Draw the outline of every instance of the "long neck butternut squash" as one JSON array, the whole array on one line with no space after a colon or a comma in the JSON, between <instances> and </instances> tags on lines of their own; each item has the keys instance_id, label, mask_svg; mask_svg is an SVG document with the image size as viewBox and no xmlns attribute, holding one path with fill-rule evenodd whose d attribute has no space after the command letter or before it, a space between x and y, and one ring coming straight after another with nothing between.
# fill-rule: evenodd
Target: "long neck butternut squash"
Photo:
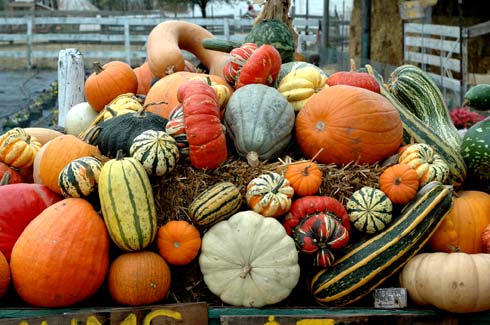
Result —
<instances>
[{"instance_id":1,"label":"long neck butternut squash","mask_svg":"<svg viewBox=\"0 0 490 325\"><path fill-rule=\"evenodd\" d=\"M190 22L169 20L161 23L154 27L148 37L146 46L147 60L152 73L159 78L176 71L182 71L186 68L182 49L192 53L205 66L209 69L209 73L223 77L223 67L229 58L229 54L223 52L205 49L202 44L204 39L214 38L214 35L201 26Z\"/></svg>"}]
</instances>

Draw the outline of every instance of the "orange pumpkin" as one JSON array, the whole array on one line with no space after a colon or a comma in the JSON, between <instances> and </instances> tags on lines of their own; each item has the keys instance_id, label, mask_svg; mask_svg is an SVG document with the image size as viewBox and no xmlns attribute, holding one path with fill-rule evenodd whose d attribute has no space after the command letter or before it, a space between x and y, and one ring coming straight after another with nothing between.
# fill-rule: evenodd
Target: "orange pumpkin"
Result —
<instances>
[{"instance_id":1,"label":"orange pumpkin","mask_svg":"<svg viewBox=\"0 0 490 325\"><path fill-rule=\"evenodd\" d=\"M21 173L17 170L6 164L0 161L0 185L19 183L23 183L24 182L24 178Z\"/></svg>"},{"instance_id":2,"label":"orange pumpkin","mask_svg":"<svg viewBox=\"0 0 490 325\"><path fill-rule=\"evenodd\" d=\"M166 224L159 228L157 240L157 246L160 254L169 264L176 265L185 265L190 263L197 255L201 246L201 238L198 229L190 223L184 220L173 220L166 223Z\"/></svg>"},{"instance_id":3,"label":"orange pumpkin","mask_svg":"<svg viewBox=\"0 0 490 325\"><path fill-rule=\"evenodd\" d=\"M146 60L144 63L137 67L133 69L136 75L138 81L138 85L137 89L136 94L141 95L146 95L151 87L151 85L155 78L156 78L149 68L149 64Z\"/></svg>"},{"instance_id":4,"label":"orange pumpkin","mask_svg":"<svg viewBox=\"0 0 490 325\"><path fill-rule=\"evenodd\" d=\"M134 306L153 304L165 299L170 288L171 280L171 275L169 267L163 258L156 253L149 251L137 251L120 254L112 263L109 270L108 281L108 286L111 297L119 304Z\"/></svg>"},{"instance_id":5,"label":"orange pumpkin","mask_svg":"<svg viewBox=\"0 0 490 325\"><path fill-rule=\"evenodd\" d=\"M17 127L10 130L4 133L0 136L0 161L1 161L13 167L22 168L28 168L32 166L35 157L41 146L41 144L36 138L31 136L21 128Z\"/></svg>"},{"instance_id":6,"label":"orange pumpkin","mask_svg":"<svg viewBox=\"0 0 490 325\"><path fill-rule=\"evenodd\" d=\"M10 267L8 262L4 254L0 251L0 298L2 298L7 294L10 284L10 277L11 279L10 271Z\"/></svg>"},{"instance_id":7,"label":"orange pumpkin","mask_svg":"<svg viewBox=\"0 0 490 325\"><path fill-rule=\"evenodd\" d=\"M355 161L359 163L372 163L380 161L395 153L402 143L403 133L403 127L398 111L386 98L379 94L363 88L345 85L338 85L327 87L310 97L303 109L298 113L295 124L295 130L296 138L299 148L306 158L312 158L322 149L316 157L317 162L327 164L331 163L343 164Z\"/></svg>"},{"instance_id":8,"label":"orange pumpkin","mask_svg":"<svg viewBox=\"0 0 490 325\"><path fill-rule=\"evenodd\" d=\"M483 249L482 234L485 228L490 222L490 194L481 191L469 190L461 191L454 196L452 206L440 225L429 239L429 245L434 251L441 252L453 252L457 251L471 254L482 253Z\"/></svg>"},{"instance_id":9,"label":"orange pumpkin","mask_svg":"<svg viewBox=\"0 0 490 325\"><path fill-rule=\"evenodd\" d=\"M168 104L162 104L152 105L147 108L147 112L151 112L160 115L168 120L171 110L179 104L177 97L177 89L186 81L199 76L204 77L209 76L212 82L225 85L229 88L230 95L233 93L233 89L222 77L200 73L195 73L184 71L179 71L166 76L157 81L150 89L147 94L144 104L155 103L162 101L166 102Z\"/></svg>"},{"instance_id":10,"label":"orange pumpkin","mask_svg":"<svg viewBox=\"0 0 490 325\"><path fill-rule=\"evenodd\" d=\"M104 282L109 266L109 250L110 240L103 220L94 209L86 200L79 198L67 198L51 205L44 210L27 225L17 240L12 250L10 262L13 283L16 291L21 298L30 305L38 307L47 307L51 308L72 306L83 301L94 294Z\"/></svg>"},{"instance_id":11,"label":"orange pumpkin","mask_svg":"<svg viewBox=\"0 0 490 325\"><path fill-rule=\"evenodd\" d=\"M323 174L319 167L315 162L311 161L300 161L287 165L286 170L284 176L289 182L291 187L294 189L294 193L299 196L313 195L313 194L317 193L322 183Z\"/></svg>"},{"instance_id":12,"label":"orange pumpkin","mask_svg":"<svg viewBox=\"0 0 490 325\"><path fill-rule=\"evenodd\" d=\"M42 146L35 158L33 172L34 182L46 185L49 189L61 195L62 193L58 183L58 176L62 169L70 162L80 157L89 156L101 157L102 156L98 148L85 142L73 135L66 134L55 138Z\"/></svg>"},{"instance_id":13,"label":"orange pumpkin","mask_svg":"<svg viewBox=\"0 0 490 325\"><path fill-rule=\"evenodd\" d=\"M405 164L394 164L383 171L379 177L379 182L380 190L384 192L393 203L398 204L406 204L415 197L419 187L419 180L417 172L411 167Z\"/></svg>"},{"instance_id":14,"label":"orange pumpkin","mask_svg":"<svg viewBox=\"0 0 490 325\"><path fill-rule=\"evenodd\" d=\"M138 80L136 75L131 66L124 62L120 61L110 61L102 66L99 62L94 62L94 72L87 78L84 85L84 89L86 100L95 111L99 112L110 102L119 95L126 93L136 93L138 86Z\"/></svg>"}]
</instances>

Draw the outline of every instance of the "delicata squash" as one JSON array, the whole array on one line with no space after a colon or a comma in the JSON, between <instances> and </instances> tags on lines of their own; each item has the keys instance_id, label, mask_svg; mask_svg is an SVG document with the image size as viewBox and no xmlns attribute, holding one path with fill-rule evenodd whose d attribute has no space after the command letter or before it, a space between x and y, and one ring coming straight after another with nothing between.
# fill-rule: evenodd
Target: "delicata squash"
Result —
<instances>
[{"instance_id":1,"label":"delicata squash","mask_svg":"<svg viewBox=\"0 0 490 325\"><path fill-rule=\"evenodd\" d=\"M205 66L209 69L209 73L223 77L223 66L227 61L229 54L223 52L205 49L202 45L202 40L215 37L211 33L201 26L193 23L184 21L169 20L161 23L154 27L148 37L146 46L147 60L152 73L159 78L177 71L183 71L185 68L185 62L182 50L185 50L191 53Z\"/></svg>"}]
</instances>

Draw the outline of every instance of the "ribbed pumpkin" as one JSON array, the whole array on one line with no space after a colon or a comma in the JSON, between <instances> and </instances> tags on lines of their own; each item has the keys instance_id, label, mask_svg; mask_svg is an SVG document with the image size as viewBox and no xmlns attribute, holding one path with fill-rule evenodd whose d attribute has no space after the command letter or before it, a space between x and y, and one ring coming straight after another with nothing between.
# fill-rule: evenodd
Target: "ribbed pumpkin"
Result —
<instances>
[{"instance_id":1,"label":"ribbed pumpkin","mask_svg":"<svg viewBox=\"0 0 490 325\"><path fill-rule=\"evenodd\" d=\"M372 163L380 161L395 153L402 142L403 134L403 128L398 110L385 98L381 95L362 88L344 85L338 85L322 89L311 97L297 116L295 126L296 140L301 151L309 160L322 150L316 157L317 162L326 163L344 164L353 161L360 163Z\"/></svg>"},{"instance_id":2,"label":"ribbed pumpkin","mask_svg":"<svg viewBox=\"0 0 490 325\"><path fill-rule=\"evenodd\" d=\"M17 183L0 186L0 196L1 200L0 209L0 249L7 259L10 260L11 251L16 241L26 226L38 215L49 206L61 200L62 197L45 186L38 184Z\"/></svg>"},{"instance_id":3,"label":"ribbed pumpkin","mask_svg":"<svg viewBox=\"0 0 490 325\"><path fill-rule=\"evenodd\" d=\"M490 194L481 191L469 190L465 190L455 194L453 198L453 205L439 227L436 230L429 240L429 245L434 251L451 253L457 251L470 254L482 253L484 248L481 238L483 232L485 228L490 222Z\"/></svg>"},{"instance_id":4,"label":"ribbed pumpkin","mask_svg":"<svg viewBox=\"0 0 490 325\"><path fill-rule=\"evenodd\" d=\"M94 62L94 71L86 80L84 86L84 92L88 103L99 113L106 105L120 94L129 93L136 93L138 86L137 76L129 64L121 61L111 61L103 65L98 62Z\"/></svg>"},{"instance_id":5,"label":"ribbed pumpkin","mask_svg":"<svg viewBox=\"0 0 490 325\"><path fill-rule=\"evenodd\" d=\"M54 138L44 145L42 147L36 156L34 164L33 173L34 181L45 185L53 191L59 194L62 193L58 183L59 174L66 165L73 160L81 157L90 156L100 157L100 152L98 148L83 141L76 136L67 134Z\"/></svg>"},{"instance_id":6,"label":"ribbed pumpkin","mask_svg":"<svg viewBox=\"0 0 490 325\"><path fill-rule=\"evenodd\" d=\"M395 164L390 166L383 171L379 177L379 186L381 191L383 191L394 204L403 204L407 203L414 198L419 188L419 180L417 172L411 167L405 164Z\"/></svg>"},{"instance_id":7,"label":"ribbed pumpkin","mask_svg":"<svg viewBox=\"0 0 490 325\"><path fill-rule=\"evenodd\" d=\"M10 262L13 282L16 292L28 304L37 307L46 307L50 308L67 307L83 301L90 297L100 288L106 277L109 265L109 239L104 223L92 206L86 200L79 198L67 198L48 207L31 222L27 226L19 237L13 249Z\"/></svg>"},{"instance_id":8,"label":"ribbed pumpkin","mask_svg":"<svg viewBox=\"0 0 490 325\"><path fill-rule=\"evenodd\" d=\"M0 161L1 161L13 167L22 168L27 168L33 165L35 157L41 146L41 144L36 138L31 136L23 128L15 128L3 133L0 137Z\"/></svg>"},{"instance_id":9,"label":"ribbed pumpkin","mask_svg":"<svg viewBox=\"0 0 490 325\"><path fill-rule=\"evenodd\" d=\"M156 130L146 130L136 137L134 139L129 151L130 155L141 163L149 175L162 176L173 170L177 164L180 155L176 140L165 132Z\"/></svg>"},{"instance_id":10,"label":"ribbed pumpkin","mask_svg":"<svg viewBox=\"0 0 490 325\"><path fill-rule=\"evenodd\" d=\"M159 255L150 251L140 251L136 252L127 252L120 255L111 263L108 276L108 285L110 294L114 301L121 305L135 306L155 304L165 299L169 291L171 283L171 273L166 261Z\"/></svg>"},{"instance_id":11,"label":"ribbed pumpkin","mask_svg":"<svg viewBox=\"0 0 490 325\"><path fill-rule=\"evenodd\" d=\"M224 122L227 129L227 134L231 138L238 153L242 157L247 159L251 164L255 164L257 161L270 160L279 156L290 142L294 125L295 115L293 107L287 101L275 88L260 84L250 84L240 88L233 93L227 105L224 118Z\"/></svg>"},{"instance_id":12,"label":"ribbed pumpkin","mask_svg":"<svg viewBox=\"0 0 490 325\"><path fill-rule=\"evenodd\" d=\"M255 212L267 217L278 217L288 212L291 206L294 189L290 186L289 182L285 177L274 172L268 172L270 173L260 175L249 182L246 189L246 201L249 207Z\"/></svg>"},{"instance_id":13,"label":"ribbed pumpkin","mask_svg":"<svg viewBox=\"0 0 490 325\"><path fill-rule=\"evenodd\" d=\"M210 75L208 74L179 71L165 76L152 85L147 94L144 104L146 105L150 103L157 103L163 101L167 104L162 104L152 105L148 107L147 111L157 114L167 119L168 120L171 110L179 104L177 97L177 91L181 84L190 79L197 77L209 77L212 81L229 87L230 94L233 92L233 88L222 78L216 75Z\"/></svg>"},{"instance_id":14,"label":"ribbed pumpkin","mask_svg":"<svg viewBox=\"0 0 490 325\"><path fill-rule=\"evenodd\" d=\"M299 161L287 165L284 175L288 180L296 195L301 196L313 195L318 192L323 180L323 174L319 166L315 162L311 161Z\"/></svg>"},{"instance_id":15,"label":"ribbed pumpkin","mask_svg":"<svg viewBox=\"0 0 490 325\"><path fill-rule=\"evenodd\" d=\"M361 232L369 234L373 234L381 232L391 222L392 218L393 205L389 198L380 190L369 186L365 186L353 193L346 204L346 208L351 222L354 227Z\"/></svg>"},{"instance_id":16,"label":"ribbed pumpkin","mask_svg":"<svg viewBox=\"0 0 490 325\"><path fill-rule=\"evenodd\" d=\"M60 172L58 180L58 184L64 197L88 197L97 190L97 185L101 169L103 165L102 161L94 157L87 156L78 158L68 163Z\"/></svg>"},{"instance_id":17,"label":"ribbed pumpkin","mask_svg":"<svg viewBox=\"0 0 490 325\"><path fill-rule=\"evenodd\" d=\"M184 120L183 105L179 104L170 112L169 119L167 124L165 130L168 134L174 138L179 149L180 154L185 156L189 155L189 147Z\"/></svg>"},{"instance_id":18,"label":"ribbed pumpkin","mask_svg":"<svg viewBox=\"0 0 490 325\"><path fill-rule=\"evenodd\" d=\"M220 221L224 220L237 212L240 208L242 204L242 197L239 188L233 183L226 181L222 181L210 186L200 193L191 203L188 210L189 215L194 223L199 227L204 228L208 228Z\"/></svg>"},{"instance_id":19,"label":"ribbed pumpkin","mask_svg":"<svg viewBox=\"0 0 490 325\"><path fill-rule=\"evenodd\" d=\"M433 147L425 143L417 143L406 146L399 155L398 162L401 163L406 164L413 168L417 173L419 178L420 186L421 187L432 181L437 181L444 183L447 179L449 177L450 171L448 164L434 151Z\"/></svg>"},{"instance_id":20,"label":"ribbed pumpkin","mask_svg":"<svg viewBox=\"0 0 490 325\"><path fill-rule=\"evenodd\" d=\"M11 277L9 264L6 258L2 252L0 252L0 299L4 297L7 293L10 286Z\"/></svg>"},{"instance_id":21,"label":"ribbed pumpkin","mask_svg":"<svg viewBox=\"0 0 490 325\"><path fill-rule=\"evenodd\" d=\"M110 236L114 243L121 249L125 251L134 251L143 249L152 243L157 233L157 221L155 203L152 189L149 177L141 163L132 157L122 157L122 151L119 151L118 156L106 162L101 170L98 189L102 213Z\"/></svg>"},{"instance_id":22,"label":"ribbed pumpkin","mask_svg":"<svg viewBox=\"0 0 490 325\"><path fill-rule=\"evenodd\" d=\"M159 228L158 232L157 243L158 250L160 254L169 264L176 265L187 265L198 255L201 245L201 236L198 229L190 223L184 220L171 220Z\"/></svg>"}]
</instances>

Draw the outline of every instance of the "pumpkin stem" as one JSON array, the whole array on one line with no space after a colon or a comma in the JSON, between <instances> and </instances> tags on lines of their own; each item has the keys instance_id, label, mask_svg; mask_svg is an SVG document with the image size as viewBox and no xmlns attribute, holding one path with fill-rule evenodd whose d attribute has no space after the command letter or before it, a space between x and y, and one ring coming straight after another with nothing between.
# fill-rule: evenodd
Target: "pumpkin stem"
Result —
<instances>
[{"instance_id":1,"label":"pumpkin stem","mask_svg":"<svg viewBox=\"0 0 490 325\"><path fill-rule=\"evenodd\" d=\"M354 59L351 58L350 61L350 70L351 72L355 72L357 69L357 67Z\"/></svg>"},{"instance_id":2,"label":"pumpkin stem","mask_svg":"<svg viewBox=\"0 0 490 325\"><path fill-rule=\"evenodd\" d=\"M151 102L144 105L137 111L137 114L141 115L145 110L146 112L146 108L150 106L164 104L168 104L168 102L163 101L160 101L156 102Z\"/></svg>"},{"instance_id":3,"label":"pumpkin stem","mask_svg":"<svg viewBox=\"0 0 490 325\"><path fill-rule=\"evenodd\" d=\"M242 271L239 276L241 277L239 278L245 279L249 273L250 273L252 269L250 265L248 264L246 265L242 268Z\"/></svg>"},{"instance_id":4,"label":"pumpkin stem","mask_svg":"<svg viewBox=\"0 0 490 325\"><path fill-rule=\"evenodd\" d=\"M97 61L96 60L93 64L94 69L96 74L98 74L105 70L104 69L101 63Z\"/></svg>"},{"instance_id":5,"label":"pumpkin stem","mask_svg":"<svg viewBox=\"0 0 490 325\"><path fill-rule=\"evenodd\" d=\"M124 153L122 149L118 149L116 154L116 158L114 159L118 160L121 160L125 158Z\"/></svg>"},{"instance_id":6,"label":"pumpkin stem","mask_svg":"<svg viewBox=\"0 0 490 325\"><path fill-rule=\"evenodd\" d=\"M260 162L258 154L254 151L251 151L247 153L246 158L248 164L252 167L256 167L258 166Z\"/></svg>"},{"instance_id":7,"label":"pumpkin stem","mask_svg":"<svg viewBox=\"0 0 490 325\"><path fill-rule=\"evenodd\" d=\"M0 181L0 186L10 184L10 180L11 178L10 173L11 172L7 171L3 174L3 176Z\"/></svg>"}]
</instances>

